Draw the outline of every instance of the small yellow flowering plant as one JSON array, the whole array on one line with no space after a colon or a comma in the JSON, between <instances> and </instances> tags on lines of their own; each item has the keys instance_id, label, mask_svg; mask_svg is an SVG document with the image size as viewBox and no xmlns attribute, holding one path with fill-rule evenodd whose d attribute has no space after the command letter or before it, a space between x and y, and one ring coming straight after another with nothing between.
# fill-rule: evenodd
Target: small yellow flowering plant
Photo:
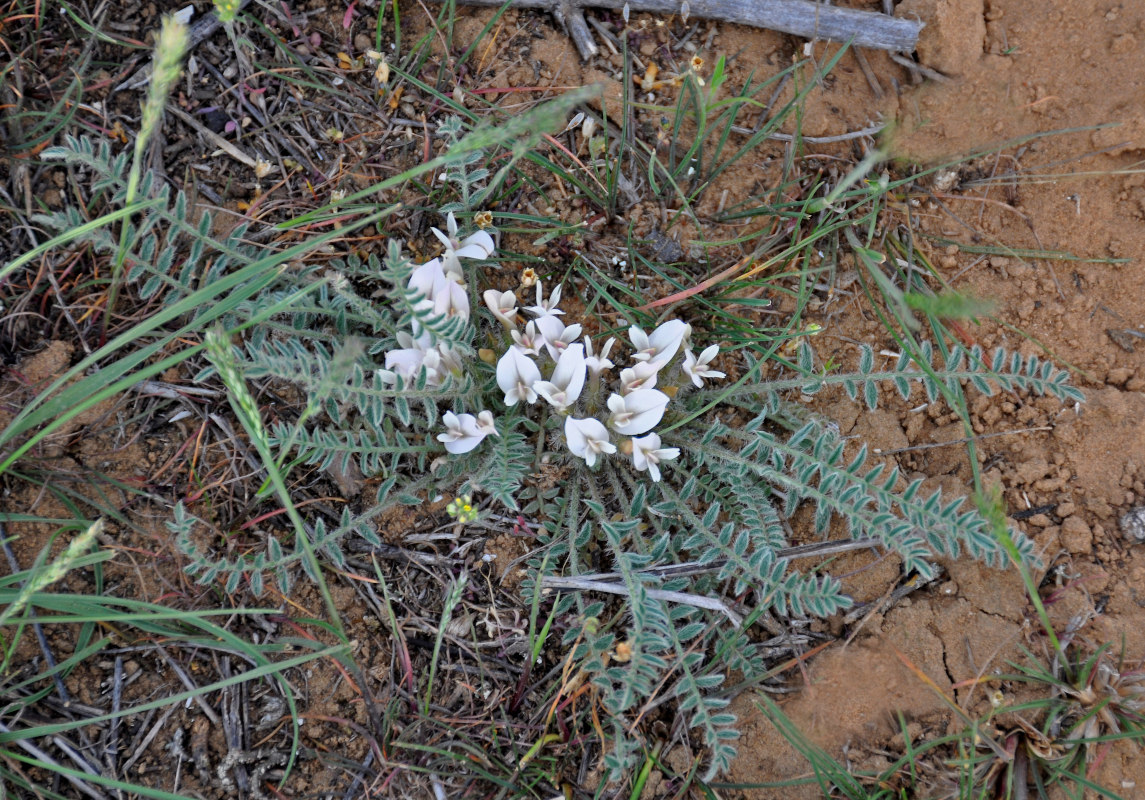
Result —
<instances>
[{"instance_id":1,"label":"small yellow flowering plant","mask_svg":"<svg viewBox=\"0 0 1145 800\"><path fill-rule=\"evenodd\" d=\"M225 24L230 24L234 22L240 9L241 4L240 0L213 0L216 15L220 21Z\"/></svg>"},{"instance_id":2,"label":"small yellow flowering plant","mask_svg":"<svg viewBox=\"0 0 1145 800\"><path fill-rule=\"evenodd\" d=\"M479 517L479 512L472 504L472 496L467 494L455 498L448 504L446 510L450 517L463 524L475 521Z\"/></svg>"}]
</instances>

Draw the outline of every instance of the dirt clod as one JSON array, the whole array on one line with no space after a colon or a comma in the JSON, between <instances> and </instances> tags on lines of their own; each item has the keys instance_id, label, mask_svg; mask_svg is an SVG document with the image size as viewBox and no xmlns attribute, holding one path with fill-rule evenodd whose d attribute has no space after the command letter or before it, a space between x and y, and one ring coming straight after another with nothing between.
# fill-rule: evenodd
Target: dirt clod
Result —
<instances>
[{"instance_id":1,"label":"dirt clod","mask_svg":"<svg viewBox=\"0 0 1145 800\"><path fill-rule=\"evenodd\" d=\"M920 59L923 64L948 75L964 75L975 65L982 55L986 31L983 0L905 0L895 8L898 17L923 20L926 24L920 33L917 50Z\"/></svg>"},{"instance_id":2,"label":"dirt clod","mask_svg":"<svg viewBox=\"0 0 1145 800\"><path fill-rule=\"evenodd\" d=\"M1063 521L1060 531L1061 544L1073 554L1077 555L1091 552L1093 545L1093 533L1089 526L1078 516L1071 516Z\"/></svg>"}]
</instances>

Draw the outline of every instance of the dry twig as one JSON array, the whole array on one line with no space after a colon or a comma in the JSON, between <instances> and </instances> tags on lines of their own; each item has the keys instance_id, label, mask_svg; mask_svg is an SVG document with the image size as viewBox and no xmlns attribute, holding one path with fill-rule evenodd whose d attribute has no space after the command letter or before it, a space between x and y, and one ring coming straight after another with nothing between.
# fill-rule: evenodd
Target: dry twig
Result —
<instances>
[{"instance_id":1,"label":"dry twig","mask_svg":"<svg viewBox=\"0 0 1145 800\"><path fill-rule=\"evenodd\" d=\"M743 618L722 600L706 596L688 593L648 588L644 590L649 598L721 612L738 628L742 626ZM541 585L542 590L552 590L569 589L630 596L629 588L623 583L597 579L597 576L575 577L544 576Z\"/></svg>"},{"instance_id":2,"label":"dry twig","mask_svg":"<svg viewBox=\"0 0 1145 800\"><path fill-rule=\"evenodd\" d=\"M584 60L596 55L598 51L583 15L583 8L592 7L618 11L626 7L632 12L647 12L701 18L771 29L809 39L850 42L855 46L910 53L915 49L922 22L896 18L885 14L829 6L807 0L667 0L511 0L509 7L542 9L550 12L566 29ZM500 7L503 0L458 0L461 4Z\"/></svg>"}]
</instances>

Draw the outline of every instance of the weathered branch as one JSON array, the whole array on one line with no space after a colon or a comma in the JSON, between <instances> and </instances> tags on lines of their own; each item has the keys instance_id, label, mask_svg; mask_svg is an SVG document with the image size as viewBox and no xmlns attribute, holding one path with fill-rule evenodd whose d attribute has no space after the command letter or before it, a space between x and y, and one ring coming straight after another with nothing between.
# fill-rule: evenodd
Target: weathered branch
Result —
<instances>
[{"instance_id":1,"label":"weathered branch","mask_svg":"<svg viewBox=\"0 0 1145 800\"><path fill-rule=\"evenodd\" d=\"M701 595L650 588L646 588L645 593L649 598L722 612L737 629L742 626L743 618L722 600ZM632 597L625 583L594 580L590 578L551 576L543 576L541 586L542 590L578 590L614 594Z\"/></svg>"},{"instance_id":2,"label":"weathered branch","mask_svg":"<svg viewBox=\"0 0 1145 800\"><path fill-rule=\"evenodd\" d=\"M897 18L885 14L830 6L808 0L649 0L627 0L629 11L668 14L684 14L686 9L687 16L771 29L809 39L819 39L852 43L856 46L913 53L923 22ZM509 7L542 9L553 13L569 33L583 58L590 58L597 51L583 18L582 9L588 7L621 10L626 4L626 0L510 0ZM457 0L458 4L499 7L504 4L502 0Z\"/></svg>"},{"instance_id":3,"label":"weathered branch","mask_svg":"<svg viewBox=\"0 0 1145 800\"><path fill-rule=\"evenodd\" d=\"M597 54L598 50L584 17L582 7L571 0L558 0L552 10L555 18L565 29L577 48L583 59L587 59Z\"/></svg>"}]
</instances>

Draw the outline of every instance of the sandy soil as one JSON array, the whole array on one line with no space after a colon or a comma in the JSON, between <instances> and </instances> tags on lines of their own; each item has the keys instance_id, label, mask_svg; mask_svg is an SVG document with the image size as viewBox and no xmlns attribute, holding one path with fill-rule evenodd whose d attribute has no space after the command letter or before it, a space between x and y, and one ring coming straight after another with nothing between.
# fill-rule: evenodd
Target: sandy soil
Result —
<instances>
[{"instance_id":1,"label":"sandy soil","mask_svg":"<svg viewBox=\"0 0 1145 800\"><path fill-rule=\"evenodd\" d=\"M1128 263L1112 264L933 252L955 288L995 300L1001 325L987 324L972 331L975 342L1033 353L1043 348L1074 368L1088 401L1076 409L1002 395L973 402L975 432L1017 432L980 443L987 480L1002 487L1010 514L1038 508L1039 512L1015 523L1036 540L1057 586L1048 609L1060 632L1071 620L1086 619L1080 635L1091 644L1124 641L1131 660L1145 657L1145 643L1138 634L1145 619L1145 552L1119 528L1118 516L1142 503L1145 456L1145 360L1139 338L1123 332L1145 330L1140 307L1145 287L1140 255L1145 247L1145 177L1139 171L1145 151L1145 121L1140 82L1124 76L1145 74L1145 8L1134 4L991 0L981 14L955 23L940 15L919 47L922 62L958 77L948 84L928 84L903 92L897 101L898 153L933 164L1020 137L1059 131L960 167L919 211L920 230L963 243L1063 251L1085 258L1126 258ZM785 705L785 712L817 742L848 762L878 767L882 751L901 751L902 733L892 714L904 712L913 737L940 734L952 724L951 714L903 663L904 656L967 710L983 712L986 692L949 688L1021 661L1020 647L1043 653L1045 645L1016 575L949 562L949 579L869 620L856 641L816 660L809 669L806 691ZM946 476L955 490L970 478L963 449L911 449L962 438L961 428L932 410L891 403L879 414L862 415L848 431L896 456L904 470L932 477ZM807 766L754 708L749 697L737 705L752 727L732 778L745 782L764 782L807 772ZM1100 783L1129 798L1145 788L1145 772L1135 747L1118 745L1093 773ZM878 329L850 306L833 319L820 352L843 359ZM744 792L749 797L793 797L789 790Z\"/></svg>"}]
</instances>

